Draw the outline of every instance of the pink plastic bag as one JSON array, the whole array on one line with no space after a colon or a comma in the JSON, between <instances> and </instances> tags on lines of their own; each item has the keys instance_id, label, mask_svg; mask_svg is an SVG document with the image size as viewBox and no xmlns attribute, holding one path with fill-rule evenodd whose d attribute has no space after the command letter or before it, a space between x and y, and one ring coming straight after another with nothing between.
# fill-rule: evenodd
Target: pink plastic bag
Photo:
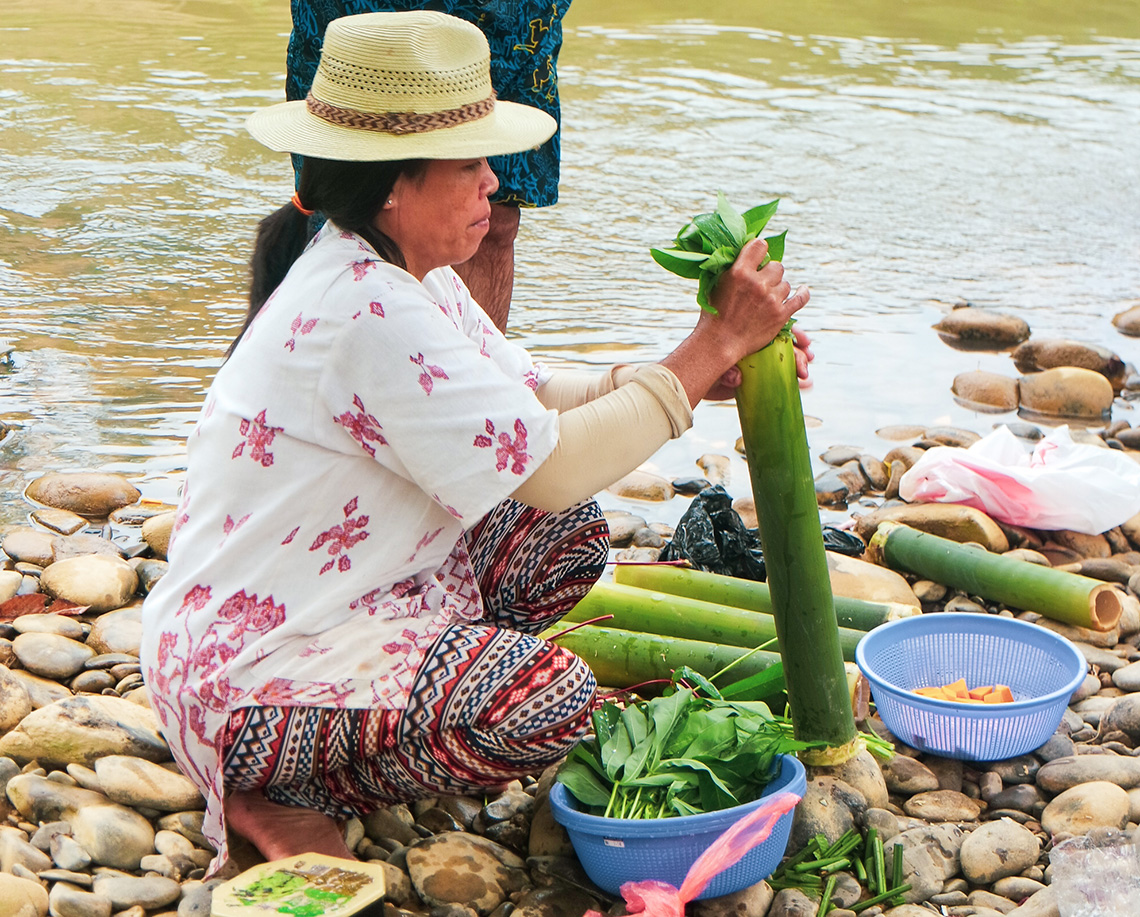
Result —
<instances>
[{"instance_id":1,"label":"pink plastic bag","mask_svg":"<svg viewBox=\"0 0 1140 917\"><path fill-rule=\"evenodd\" d=\"M1045 530L1064 529L1097 535L1140 513L1140 465L1118 451L1073 442L1066 425L1041 439L1030 453L1004 424L968 448L932 447L901 477L900 496L909 502L960 503L983 511L1004 523Z\"/></svg>"},{"instance_id":2,"label":"pink plastic bag","mask_svg":"<svg viewBox=\"0 0 1140 917\"><path fill-rule=\"evenodd\" d=\"M642 914L646 917L683 917L685 905L700 895L710 881L718 874L736 863L753 848L768 838L779 819L793 809L802 797L789 791L776 794L726 829L693 863L679 889L657 879L623 883L621 890L629 914ZM583 917L604 917L599 912L590 910Z\"/></svg>"}]
</instances>

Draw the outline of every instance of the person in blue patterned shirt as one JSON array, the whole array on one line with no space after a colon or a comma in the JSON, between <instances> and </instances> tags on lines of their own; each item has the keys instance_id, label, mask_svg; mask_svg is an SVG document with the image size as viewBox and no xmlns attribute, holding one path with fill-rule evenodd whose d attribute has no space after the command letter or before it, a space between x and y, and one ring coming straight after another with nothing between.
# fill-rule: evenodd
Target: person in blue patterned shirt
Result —
<instances>
[{"instance_id":1,"label":"person in blue patterned shirt","mask_svg":"<svg viewBox=\"0 0 1140 917\"><path fill-rule=\"evenodd\" d=\"M325 29L334 18L366 12L433 9L469 21L482 30L491 48L491 81L500 99L537 107L561 122L555 65L562 40L562 20L572 0L305 0L291 0L292 28L287 55L286 99L304 99L315 76ZM501 330L506 328L514 280L514 245L519 226L520 208L554 205L558 196L560 135L557 131L550 140L537 149L489 159L500 185L492 201L491 227L475 257L456 268L476 300ZM294 156L294 165L299 173L300 159Z\"/></svg>"}]
</instances>

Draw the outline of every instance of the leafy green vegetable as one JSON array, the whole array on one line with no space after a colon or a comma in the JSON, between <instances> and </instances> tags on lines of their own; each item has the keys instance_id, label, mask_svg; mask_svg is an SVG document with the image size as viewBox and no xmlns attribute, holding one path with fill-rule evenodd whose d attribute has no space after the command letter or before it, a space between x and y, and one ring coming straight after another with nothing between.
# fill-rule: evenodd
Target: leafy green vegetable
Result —
<instances>
[{"instance_id":1,"label":"leafy green vegetable","mask_svg":"<svg viewBox=\"0 0 1140 917\"><path fill-rule=\"evenodd\" d=\"M699 282L697 299L701 308L714 314L716 310L711 304L709 297L720 275L734 262L742 247L761 233L777 210L778 199L750 209L741 214L730 205L723 192L718 191L716 212L698 214L677 233L672 248L651 248L651 255L657 263L670 272ZM768 237L769 251L761 265L783 258L786 232Z\"/></svg>"},{"instance_id":2,"label":"leafy green vegetable","mask_svg":"<svg viewBox=\"0 0 1140 917\"><path fill-rule=\"evenodd\" d=\"M594 715L595 735L578 743L557 776L590 814L621 818L653 818L716 811L758 799L772 778L776 756L799 751L814 745L794 739L790 721L774 715L763 702L726 700L702 677L696 690L684 684L694 673L678 672L671 687L664 695L623 707L607 701Z\"/></svg>"}]
</instances>

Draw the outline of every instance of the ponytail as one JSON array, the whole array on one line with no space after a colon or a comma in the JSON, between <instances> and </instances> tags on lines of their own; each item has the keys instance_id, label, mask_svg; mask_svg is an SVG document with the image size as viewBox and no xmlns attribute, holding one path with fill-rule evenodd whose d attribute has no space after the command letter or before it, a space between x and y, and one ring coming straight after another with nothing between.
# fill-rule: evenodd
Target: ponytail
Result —
<instances>
[{"instance_id":1,"label":"ponytail","mask_svg":"<svg viewBox=\"0 0 1140 917\"><path fill-rule=\"evenodd\" d=\"M385 261L404 268L405 260L397 245L373 226L373 219L391 193L397 179L404 174L414 179L422 174L427 163L422 159L390 162L350 162L304 157L297 192L292 201L263 219L259 224L250 269L249 307L241 328L225 356L230 356L262 307L307 246L312 237L310 214L317 211L341 229L356 233L365 239ZM312 211L302 210L300 202Z\"/></svg>"}]
</instances>

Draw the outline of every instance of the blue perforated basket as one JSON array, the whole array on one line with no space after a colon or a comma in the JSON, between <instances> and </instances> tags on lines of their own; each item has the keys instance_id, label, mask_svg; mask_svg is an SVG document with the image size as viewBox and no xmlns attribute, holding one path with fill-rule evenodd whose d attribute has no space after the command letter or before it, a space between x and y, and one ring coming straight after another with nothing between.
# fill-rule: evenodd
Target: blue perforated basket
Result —
<instances>
[{"instance_id":1,"label":"blue perforated basket","mask_svg":"<svg viewBox=\"0 0 1140 917\"><path fill-rule=\"evenodd\" d=\"M1039 748L1057 729L1071 696L1086 676L1087 662L1073 644L1064 637L1036 625L1005 617L967 613L928 613L884 624L867 633L856 646L856 662L868 681L880 718L893 734L913 748L956 759L986 761L1007 759ZM1009 685L1015 702L989 705L960 704L913 694L915 688L948 684L962 677L970 687L999 683Z\"/></svg>"},{"instance_id":2,"label":"blue perforated basket","mask_svg":"<svg viewBox=\"0 0 1140 917\"><path fill-rule=\"evenodd\" d=\"M714 812L658 819L618 819L601 817L579 811L576 798L558 781L550 790L550 802L554 819L564 826L587 876L600 888L617 895L623 882L656 879L679 888L693 862L731 825L760 805L764 797L786 790L802 797L806 789L805 768L793 755L779 756L779 771L758 801ZM770 875L782 859L792 827L793 809L779 819L768 838L711 880L697 900L730 894L753 885Z\"/></svg>"}]
</instances>

